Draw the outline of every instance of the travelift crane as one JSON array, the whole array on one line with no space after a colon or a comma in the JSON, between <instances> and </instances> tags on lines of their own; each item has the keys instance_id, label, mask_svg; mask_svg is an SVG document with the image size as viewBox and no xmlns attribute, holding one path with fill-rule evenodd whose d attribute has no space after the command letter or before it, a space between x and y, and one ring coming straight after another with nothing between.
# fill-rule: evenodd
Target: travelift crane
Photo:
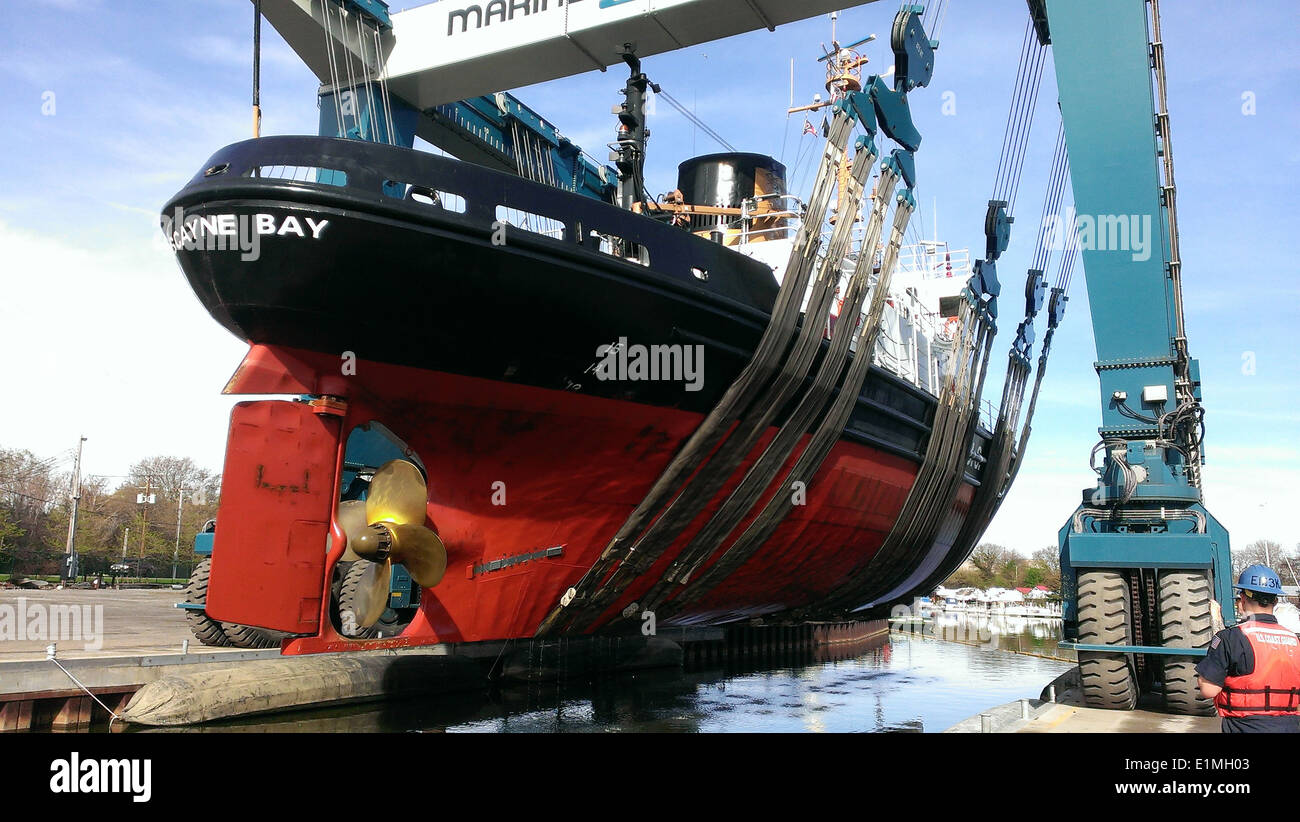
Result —
<instances>
[{"instance_id":1,"label":"travelift crane","mask_svg":"<svg viewBox=\"0 0 1300 822\"><path fill-rule=\"evenodd\" d=\"M999 507L1020 465L1053 334L1065 311L1070 264L1048 292L1042 243L1030 271L995 430L982 429L977 411L999 319L999 259L1007 247L1044 49L1053 44L1063 123L1043 218L1061 206L1068 154L1098 355L1103 405L1098 482L1060 534L1068 626L1090 704L1129 709L1142 691L1162 691L1174 710L1204 711L1190 667L1210 639L1209 599L1229 607L1228 535L1201 504L1201 386L1184 331L1171 144L1156 0L1028 0L1026 54L998 178L984 223L987 249L971 277L922 313L947 318L925 362L936 378L915 386L873 359L892 276L912 211L919 143L907 95L930 85L943 5L902 4L891 27L892 76L839 76L813 191L804 203L785 190L784 166L769 156L733 152L684 162L673 202L646 198L643 57L835 10L843 0L445 0L392 15L378 0L253 0L321 81L319 136L257 138L220 149L168 206L162 221L194 290L214 318L251 345L227 392L304 398L241 402L233 412L210 576L193 581L195 619L234 642L251 625L290 653L630 631L656 610L668 624L859 619L931 590L964 560ZM587 157L534 110L499 90L619 64L630 68L609 166ZM591 357L633 337L690 341L714 370L697 392L663 379L603 381ZM1039 313L1048 318L1027 413L1021 415ZM228 252L242 224L261 240L252 260ZM871 201L864 243L850 260L858 204ZM862 67L852 49L833 42L827 64ZM468 163L410 150L419 135ZM847 282L840 321L828 318L839 282ZM825 220L837 187L843 188L833 228Z\"/></svg>"},{"instance_id":2,"label":"travelift crane","mask_svg":"<svg viewBox=\"0 0 1300 822\"><path fill-rule=\"evenodd\" d=\"M1184 319L1173 158L1158 0L1031 1L1043 36L1051 42L1066 136L1097 358L1102 422L1092 461L1099 478L1059 534L1067 637L1074 640L1088 705L1131 710L1143 692L1163 693L1170 710L1210 714L1213 707L1199 696L1193 665L1213 636L1209 601L1217 598L1225 615L1233 614L1228 533L1202 504L1203 412L1198 361L1190 356Z\"/></svg>"}]
</instances>

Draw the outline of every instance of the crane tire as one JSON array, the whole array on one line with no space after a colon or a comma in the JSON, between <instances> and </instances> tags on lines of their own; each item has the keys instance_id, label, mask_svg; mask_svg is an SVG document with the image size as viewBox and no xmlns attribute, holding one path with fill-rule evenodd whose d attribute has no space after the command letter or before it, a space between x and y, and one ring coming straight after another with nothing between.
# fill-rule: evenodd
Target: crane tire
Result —
<instances>
[{"instance_id":1,"label":"crane tire","mask_svg":"<svg viewBox=\"0 0 1300 822\"><path fill-rule=\"evenodd\" d=\"M231 645L235 647L250 649L261 649L278 648L286 634L262 628L231 623L222 623L223 629Z\"/></svg>"},{"instance_id":2,"label":"crane tire","mask_svg":"<svg viewBox=\"0 0 1300 822\"><path fill-rule=\"evenodd\" d=\"M341 615L346 612L357 612L353 604L359 586L364 578L367 563L363 561L355 561L342 573L342 581L339 591L337 605L337 612L340 616L339 633L346 637L354 639L372 639L377 637L381 629L379 623L366 627L356 625L346 626L341 620Z\"/></svg>"},{"instance_id":3,"label":"crane tire","mask_svg":"<svg viewBox=\"0 0 1300 822\"><path fill-rule=\"evenodd\" d=\"M1213 597L1211 584L1206 574L1198 571L1168 571L1160 573L1159 594L1162 645L1205 649L1213 636L1213 628L1210 608ZM1197 716L1212 716L1216 713L1213 702L1201 696L1194 661L1173 657L1164 662L1164 687L1167 709L1174 713Z\"/></svg>"},{"instance_id":4,"label":"crane tire","mask_svg":"<svg viewBox=\"0 0 1300 822\"><path fill-rule=\"evenodd\" d=\"M225 647L231 644L220 623L210 618L205 611L196 609L185 609L185 617L192 634L204 645ZM211 564L210 559L206 558L195 565L186 588L185 603L190 604L205 605Z\"/></svg>"},{"instance_id":5,"label":"crane tire","mask_svg":"<svg viewBox=\"0 0 1300 822\"><path fill-rule=\"evenodd\" d=\"M1078 633L1080 644L1131 645L1131 624L1128 586L1122 573L1101 570L1080 573L1078 579ZM1080 651L1078 656L1085 703L1089 707L1117 710L1132 710L1137 704L1138 688L1133 664L1129 655Z\"/></svg>"}]
</instances>

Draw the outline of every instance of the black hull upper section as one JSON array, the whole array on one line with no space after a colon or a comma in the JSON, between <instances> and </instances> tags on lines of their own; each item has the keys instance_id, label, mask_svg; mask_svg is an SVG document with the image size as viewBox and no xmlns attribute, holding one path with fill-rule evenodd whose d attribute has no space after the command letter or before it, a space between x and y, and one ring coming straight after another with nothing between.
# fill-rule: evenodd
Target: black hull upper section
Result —
<instances>
[{"instance_id":1,"label":"black hull upper section","mask_svg":"<svg viewBox=\"0 0 1300 822\"><path fill-rule=\"evenodd\" d=\"M163 220L190 284L211 315L242 339L428 369L700 412L710 410L747 361L765 326L778 288L768 267L754 260L682 230L604 203L466 163L411 150L351 140L272 136L223 148L166 207ZM872 368L845 435L919 461L934 413L934 398L883 370ZM625 338L629 345L702 345L702 379L604 380L597 378L598 348ZM550 236L499 222L501 208L541 216L561 236ZM603 251L598 235L623 243L649 265ZM971 480L978 479L984 437L977 435ZM265 175L298 168L299 180Z\"/></svg>"}]
</instances>

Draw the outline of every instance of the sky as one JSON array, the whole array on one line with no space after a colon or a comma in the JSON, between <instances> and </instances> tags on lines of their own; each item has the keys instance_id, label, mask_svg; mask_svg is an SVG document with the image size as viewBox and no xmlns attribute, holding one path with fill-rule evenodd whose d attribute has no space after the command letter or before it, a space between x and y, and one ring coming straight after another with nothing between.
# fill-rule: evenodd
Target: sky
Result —
<instances>
[{"instance_id":1,"label":"sky","mask_svg":"<svg viewBox=\"0 0 1300 822\"><path fill-rule=\"evenodd\" d=\"M247 347L210 319L186 284L156 226L159 209L221 146L250 137L251 7L248 0L178 0L162 5L142 0L33 0L0 6L0 211L0 339L6 351L8 385L0 412L0 445L70 462L78 435L85 435L84 472L120 478L135 460L158 454L190 456L204 468L220 471L232 398L219 394ZM1189 343L1201 364L1207 419L1205 503L1231 532L1234 546L1265 538L1293 547L1300 539L1292 498L1300 478L1300 282L1291 243L1297 236L1300 112L1294 80L1300 73L1296 18L1289 0L1251 3L1202 0L1163 4ZM1012 89L1026 12L1023 0L949 0L932 84L908 96L923 142L917 154L919 221L955 247L979 248ZM787 117L793 58L795 103L824 93L819 44L830 41L830 20L821 17L645 59L643 70L738 149L773 154L788 165L793 192L807 195L817 138L800 136L802 117ZM1056 341L1023 470L985 539L1027 553L1050 544L1092 479L1087 462L1100 419L1091 330L1082 277L1075 276L1069 311ZM528 87L501 83L591 153L603 159L625 73L617 67ZM317 81L269 25L263 27L263 134L315 134ZM999 270L1014 292L1031 255L1057 124L1054 76L1047 66L1020 190L1016 231ZM677 162L720 147L661 101L651 119L647 184L655 194L673 189ZM838 21L841 41L879 34L864 50L878 73L893 63L886 43L896 4L878 2L845 10ZM1000 333L985 396L996 402L1013 322Z\"/></svg>"}]
</instances>

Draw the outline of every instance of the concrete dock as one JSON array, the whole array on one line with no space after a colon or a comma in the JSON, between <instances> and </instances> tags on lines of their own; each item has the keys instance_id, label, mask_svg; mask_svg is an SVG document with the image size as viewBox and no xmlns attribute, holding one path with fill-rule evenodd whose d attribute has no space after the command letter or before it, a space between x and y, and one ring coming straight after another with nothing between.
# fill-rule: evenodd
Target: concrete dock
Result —
<instances>
[{"instance_id":1,"label":"concrete dock","mask_svg":"<svg viewBox=\"0 0 1300 822\"><path fill-rule=\"evenodd\" d=\"M1130 711L1114 711L1059 704L1054 704L1010 732L1019 733L1220 733L1220 719L1216 717L1199 717L1172 715L1141 709Z\"/></svg>"},{"instance_id":2,"label":"concrete dock","mask_svg":"<svg viewBox=\"0 0 1300 822\"><path fill-rule=\"evenodd\" d=\"M83 633L94 634L81 639L56 639L60 659L80 659L96 657L169 653L179 652L184 641L193 639L182 610L173 606L185 598L184 590L158 589L90 589L38 590L9 589L0 591L0 607L12 613L15 619L21 615L24 602L29 609L75 606L85 617L85 609L90 608L90 627L82 625ZM0 662L45 659L49 638L25 638L26 630L18 637L15 625L15 635L12 639L0 631Z\"/></svg>"},{"instance_id":3,"label":"concrete dock","mask_svg":"<svg viewBox=\"0 0 1300 822\"><path fill-rule=\"evenodd\" d=\"M1023 699L992 707L947 729L944 733L1036 733L1057 734L1080 733L1220 733L1220 719L1216 717L1196 717L1163 713L1158 698L1144 697L1136 710L1120 711L1089 708L1084 705L1076 668L1064 674L1043 690L1038 699Z\"/></svg>"},{"instance_id":4,"label":"concrete dock","mask_svg":"<svg viewBox=\"0 0 1300 822\"><path fill-rule=\"evenodd\" d=\"M279 657L278 651L204 647L192 638L183 611L173 606L184 598L184 591L166 589L36 590L12 589L0 591L0 731L41 729L77 730L108 721L110 712L119 713L140 687L168 675L208 665ZM54 643L59 666L47 659L47 646ZM50 624L56 612L60 625ZM188 640L188 653L181 652Z\"/></svg>"}]
</instances>

